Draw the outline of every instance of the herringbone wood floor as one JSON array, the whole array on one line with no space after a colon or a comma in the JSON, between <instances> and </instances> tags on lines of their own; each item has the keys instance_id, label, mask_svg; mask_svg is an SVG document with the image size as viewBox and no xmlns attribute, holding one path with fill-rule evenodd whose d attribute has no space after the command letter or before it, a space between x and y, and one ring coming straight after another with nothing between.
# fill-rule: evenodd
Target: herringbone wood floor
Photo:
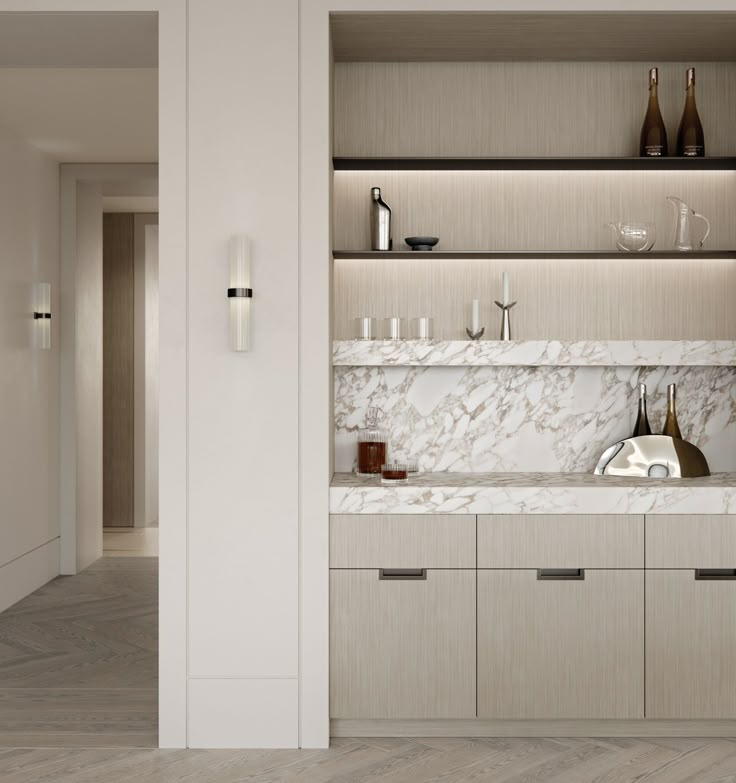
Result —
<instances>
[{"instance_id":1,"label":"herringbone wood floor","mask_svg":"<svg viewBox=\"0 0 736 783\"><path fill-rule=\"evenodd\" d=\"M158 607L156 558L103 558L76 576L57 578L0 615L0 746L157 746L157 627Z\"/></svg>"},{"instance_id":2,"label":"herringbone wood floor","mask_svg":"<svg viewBox=\"0 0 736 783\"><path fill-rule=\"evenodd\" d=\"M730 740L544 739L335 739L330 750L270 751L50 750L0 749L0 779L5 783L186 783L415 783L648 783L734 783L736 779L736 743Z\"/></svg>"},{"instance_id":3,"label":"herringbone wood floor","mask_svg":"<svg viewBox=\"0 0 736 783\"><path fill-rule=\"evenodd\" d=\"M78 576L58 578L0 616L0 747L0 783L350 783L635 783L736 783L736 740L716 739L334 739L329 751L163 751L139 747L156 743L157 592L155 558L103 559Z\"/></svg>"}]
</instances>

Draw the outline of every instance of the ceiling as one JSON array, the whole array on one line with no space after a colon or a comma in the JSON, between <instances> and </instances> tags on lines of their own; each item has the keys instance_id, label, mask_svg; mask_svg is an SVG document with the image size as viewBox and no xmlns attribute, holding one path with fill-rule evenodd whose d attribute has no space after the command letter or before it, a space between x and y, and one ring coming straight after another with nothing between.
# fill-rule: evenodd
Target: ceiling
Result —
<instances>
[{"instance_id":1,"label":"ceiling","mask_svg":"<svg viewBox=\"0 0 736 783\"><path fill-rule=\"evenodd\" d=\"M0 123L61 162L111 162L115 163L154 162L158 161L158 71L154 69L9 69L0 69Z\"/></svg>"},{"instance_id":2,"label":"ceiling","mask_svg":"<svg viewBox=\"0 0 736 783\"><path fill-rule=\"evenodd\" d=\"M158 161L158 118L157 15L150 13L0 13L0 124L62 162L148 163Z\"/></svg>"},{"instance_id":3,"label":"ceiling","mask_svg":"<svg viewBox=\"0 0 736 783\"><path fill-rule=\"evenodd\" d=\"M648 62L736 60L736 13L632 13L570 12L558 13L474 12L355 12L331 14L331 25L335 61L431 61L598 60L643 60Z\"/></svg>"},{"instance_id":4,"label":"ceiling","mask_svg":"<svg viewBox=\"0 0 736 783\"><path fill-rule=\"evenodd\" d=\"M90 12L44 13L8 12L0 14L0 67L25 68L156 68L158 64L158 17L156 13L125 12L110 13Z\"/></svg>"},{"instance_id":5,"label":"ceiling","mask_svg":"<svg viewBox=\"0 0 736 783\"><path fill-rule=\"evenodd\" d=\"M152 196L103 196L102 202L104 212L124 213L158 213L159 209L159 202L158 197Z\"/></svg>"}]
</instances>

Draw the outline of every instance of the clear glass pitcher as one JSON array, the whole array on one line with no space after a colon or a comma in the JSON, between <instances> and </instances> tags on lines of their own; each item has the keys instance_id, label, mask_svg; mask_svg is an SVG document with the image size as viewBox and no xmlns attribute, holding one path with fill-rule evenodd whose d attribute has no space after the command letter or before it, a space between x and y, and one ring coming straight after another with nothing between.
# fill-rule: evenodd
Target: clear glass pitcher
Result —
<instances>
[{"instance_id":1,"label":"clear glass pitcher","mask_svg":"<svg viewBox=\"0 0 736 783\"><path fill-rule=\"evenodd\" d=\"M697 246L699 250L703 245L710 232L710 223L703 215L696 212L680 199L673 196L666 196L667 200L673 205L676 211L676 215L674 245L674 250L686 252L694 250L691 232L691 217L699 218L700 220L704 221L706 229L704 234Z\"/></svg>"},{"instance_id":2,"label":"clear glass pitcher","mask_svg":"<svg viewBox=\"0 0 736 783\"><path fill-rule=\"evenodd\" d=\"M656 239L655 224L647 222L619 222L606 224L613 232L615 244L620 251L627 252L646 252L652 249Z\"/></svg>"}]
</instances>

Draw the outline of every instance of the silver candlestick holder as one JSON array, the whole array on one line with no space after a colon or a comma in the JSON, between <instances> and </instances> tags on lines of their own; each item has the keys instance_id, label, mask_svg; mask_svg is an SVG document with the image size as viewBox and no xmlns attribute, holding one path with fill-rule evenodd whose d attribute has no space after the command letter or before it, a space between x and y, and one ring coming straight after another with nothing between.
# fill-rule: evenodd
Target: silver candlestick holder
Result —
<instances>
[{"instance_id":1,"label":"silver candlestick holder","mask_svg":"<svg viewBox=\"0 0 736 783\"><path fill-rule=\"evenodd\" d=\"M470 340L476 341L480 340L484 333L485 329L483 326L478 332L474 333L468 328L466 328L466 333Z\"/></svg>"},{"instance_id":2,"label":"silver candlestick holder","mask_svg":"<svg viewBox=\"0 0 736 783\"><path fill-rule=\"evenodd\" d=\"M510 311L517 302L516 300L507 305L503 304L497 300L495 300L495 304L502 310L502 323L500 335L500 340L505 341L509 341L512 339L511 334Z\"/></svg>"}]
</instances>

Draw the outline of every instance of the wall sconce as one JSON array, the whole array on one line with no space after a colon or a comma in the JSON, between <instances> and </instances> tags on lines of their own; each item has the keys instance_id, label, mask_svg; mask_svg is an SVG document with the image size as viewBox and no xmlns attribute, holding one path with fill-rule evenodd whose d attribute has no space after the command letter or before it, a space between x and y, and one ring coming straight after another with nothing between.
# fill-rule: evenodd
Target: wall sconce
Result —
<instances>
[{"instance_id":1,"label":"wall sconce","mask_svg":"<svg viewBox=\"0 0 736 783\"><path fill-rule=\"evenodd\" d=\"M35 340L37 348L41 350L50 350L51 346L51 292L49 283L37 283L34 287L34 310L33 315L35 326Z\"/></svg>"},{"instance_id":2,"label":"wall sconce","mask_svg":"<svg viewBox=\"0 0 736 783\"><path fill-rule=\"evenodd\" d=\"M237 235L230 238L229 249L229 285L227 293L229 301L230 335L230 346L232 351L243 352L250 350L251 314L251 302L252 298L251 279L251 266L249 240L246 235Z\"/></svg>"}]
</instances>

